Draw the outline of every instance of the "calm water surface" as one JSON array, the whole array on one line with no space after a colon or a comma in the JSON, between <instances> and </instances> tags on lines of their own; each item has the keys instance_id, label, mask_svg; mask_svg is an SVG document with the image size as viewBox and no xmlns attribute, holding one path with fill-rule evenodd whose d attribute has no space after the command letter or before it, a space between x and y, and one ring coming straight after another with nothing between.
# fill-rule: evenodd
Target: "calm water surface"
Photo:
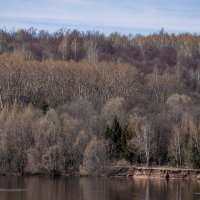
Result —
<instances>
[{"instance_id":1,"label":"calm water surface","mask_svg":"<svg viewBox=\"0 0 200 200\"><path fill-rule=\"evenodd\" d=\"M130 179L122 178L124 179L116 178L70 178L62 177L58 178L46 177L15 177L0 177L0 200L200 200L200 182L188 180L168 180L170 181L155 179ZM19 189L23 189L22 191Z\"/></svg>"}]
</instances>

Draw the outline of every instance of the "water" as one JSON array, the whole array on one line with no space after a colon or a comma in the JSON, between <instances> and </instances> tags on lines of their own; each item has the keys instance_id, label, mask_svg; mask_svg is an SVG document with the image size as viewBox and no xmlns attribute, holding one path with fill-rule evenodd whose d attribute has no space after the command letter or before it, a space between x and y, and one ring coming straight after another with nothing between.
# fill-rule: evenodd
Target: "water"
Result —
<instances>
[{"instance_id":1,"label":"water","mask_svg":"<svg viewBox=\"0 0 200 200\"><path fill-rule=\"evenodd\" d=\"M76 178L61 177L57 178L49 177L15 177L12 176L8 177L0 177L0 200L200 200L200 182L188 180L168 180L170 181L155 179L143 179L121 178Z\"/></svg>"}]
</instances>

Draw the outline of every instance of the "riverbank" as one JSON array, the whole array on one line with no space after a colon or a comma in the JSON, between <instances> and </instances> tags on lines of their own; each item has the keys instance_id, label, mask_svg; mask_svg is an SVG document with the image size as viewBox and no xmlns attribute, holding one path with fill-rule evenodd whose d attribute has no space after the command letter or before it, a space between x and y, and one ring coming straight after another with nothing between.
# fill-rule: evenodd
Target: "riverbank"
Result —
<instances>
[{"instance_id":1,"label":"riverbank","mask_svg":"<svg viewBox=\"0 0 200 200\"><path fill-rule=\"evenodd\" d=\"M200 180L200 169L191 169L173 168L154 168L148 167L150 168L142 167L138 167L132 166L134 167L113 167L108 174L109 176L113 176L118 177L123 176L137 178L155 178L174 179L196 179Z\"/></svg>"},{"instance_id":2,"label":"riverbank","mask_svg":"<svg viewBox=\"0 0 200 200\"><path fill-rule=\"evenodd\" d=\"M114 177L118 177L149 178L170 179L189 179L200 180L200 169L194 169L174 168L169 168L149 167L150 168L144 167L139 167L129 165L125 166L113 166L105 173L97 176ZM64 174L60 174L52 173L45 171L47 172L39 173L30 172L18 173L10 172L0 173L1 176L55 176L72 177L77 176L82 177L89 176L87 177L91 177L94 175L80 174L82 173Z\"/></svg>"}]
</instances>

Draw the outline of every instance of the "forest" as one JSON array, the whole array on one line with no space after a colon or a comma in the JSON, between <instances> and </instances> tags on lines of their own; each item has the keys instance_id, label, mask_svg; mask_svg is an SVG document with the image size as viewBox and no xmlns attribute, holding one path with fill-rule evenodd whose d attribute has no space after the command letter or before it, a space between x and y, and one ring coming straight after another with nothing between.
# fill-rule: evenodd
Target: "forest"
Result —
<instances>
[{"instance_id":1,"label":"forest","mask_svg":"<svg viewBox=\"0 0 200 200\"><path fill-rule=\"evenodd\" d=\"M122 161L138 166L162 166L188 168L200 168L200 35L188 33L176 34L169 34L162 29L160 32L147 35L124 35L117 33L107 35L97 32L81 32L77 30L71 30L61 29L53 34L47 31L32 28L25 30L0 30L0 173L28 173L32 174L45 173L54 175L69 174L78 174L93 175L106 174L110 166Z\"/></svg>"}]
</instances>

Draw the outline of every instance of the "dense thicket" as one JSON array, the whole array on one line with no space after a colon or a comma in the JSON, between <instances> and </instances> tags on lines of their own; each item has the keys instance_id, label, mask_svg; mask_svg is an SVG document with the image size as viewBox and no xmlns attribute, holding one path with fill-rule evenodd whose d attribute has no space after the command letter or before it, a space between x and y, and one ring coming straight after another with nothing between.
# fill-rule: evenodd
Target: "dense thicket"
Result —
<instances>
[{"instance_id":1,"label":"dense thicket","mask_svg":"<svg viewBox=\"0 0 200 200\"><path fill-rule=\"evenodd\" d=\"M63 31L52 34L42 31L38 33L31 29L9 33L4 31L0 31L0 140L1 144L0 153L0 172L46 172L54 174L69 173L98 174L106 172L110 165L120 159L125 159L133 164L150 165L164 165L200 168L200 78L199 74L200 44L200 36L188 34L170 35L162 31L158 34L154 34L147 36L141 36L129 37L116 34L105 36L98 33L81 33L77 31Z\"/></svg>"}]
</instances>

